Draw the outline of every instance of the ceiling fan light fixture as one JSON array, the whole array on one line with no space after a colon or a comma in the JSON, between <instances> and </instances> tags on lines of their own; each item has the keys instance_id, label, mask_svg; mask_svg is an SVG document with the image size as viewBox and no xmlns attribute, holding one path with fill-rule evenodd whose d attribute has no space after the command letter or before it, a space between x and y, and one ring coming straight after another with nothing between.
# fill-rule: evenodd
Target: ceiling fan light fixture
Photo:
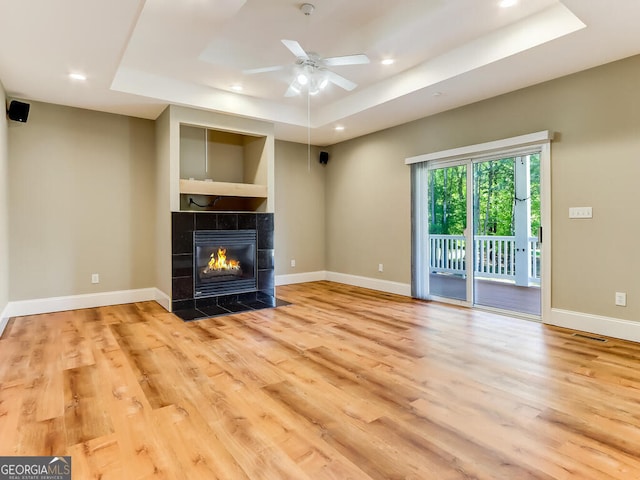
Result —
<instances>
[{"instance_id":1,"label":"ceiling fan light fixture","mask_svg":"<svg viewBox=\"0 0 640 480\"><path fill-rule=\"evenodd\" d=\"M317 81L315 78L312 78L310 83L309 84L308 89L309 95L315 96L316 95L321 92Z\"/></svg>"},{"instance_id":2,"label":"ceiling fan light fixture","mask_svg":"<svg viewBox=\"0 0 640 480\"><path fill-rule=\"evenodd\" d=\"M305 73L299 73L296 78L297 82L302 86L306 85L309 81L309 79Z\"/></svg>"}]
</instances>

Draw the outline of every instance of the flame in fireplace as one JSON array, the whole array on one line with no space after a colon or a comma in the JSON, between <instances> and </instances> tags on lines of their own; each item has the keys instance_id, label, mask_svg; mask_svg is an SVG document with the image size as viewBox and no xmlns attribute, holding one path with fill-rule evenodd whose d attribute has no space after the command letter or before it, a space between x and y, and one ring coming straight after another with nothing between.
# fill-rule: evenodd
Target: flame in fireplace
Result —
<instances>
[{"instance_id":1,"label":"flame in fireplace","mask_svg":"<svg viewBox=\"0 0 640 480\"><path fill-rule=\"evenodd\" d=\"M227 252L226 248L219 247L217 253L215 252L211 254L208 266L204 271L206 274L210 271L221 271L236 270L240 270L240 262L236 260L227 260L226 253Z\"/></svg>"}]
</instances>

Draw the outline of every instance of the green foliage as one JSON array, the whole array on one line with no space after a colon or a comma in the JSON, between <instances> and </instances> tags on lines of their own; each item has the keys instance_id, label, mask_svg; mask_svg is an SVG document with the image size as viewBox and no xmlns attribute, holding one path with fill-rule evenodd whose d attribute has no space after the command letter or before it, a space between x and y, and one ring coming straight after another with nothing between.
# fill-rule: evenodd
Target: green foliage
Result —
<instances>
[{"instance_id":1,"label":"green foliage","mask_svg":"<svg viewBox=\"0 0 640 480\"><path fill-rule=\"evenodd\" d=\"M429 170L429 178L429 230L430 234L462 235L466 225L466 165L461 165L434 170Z\"/></svg>"},{"instance_id":2,"label":"green foliage","mask_svg":"<svg viewBox=\"0 0 640 480\"><path fill-rule=\"evenodd\" d=\"M540 214L541 210L540 169L540 154L535 154L530 156L530 180L531 190L530 194L531 198L531 231L530 236L537 237L541 223Z\"/></svg>"},{"instance_id":3,"label":"green foliage","mask_svg":"<svg viewBox=\"0 0 640 480\"><path fill-rule=\"evenodd\" d=\"M475 194L473 198L473 209L475 221L474 230L475 235L487 235L510 236L514 235L515 181L515 163L516 159L512 157L483 162L474 164L473 187ZM467 169L466 165L429 170L429 208L428 212L429 230L430 234L462 235L466 226ZM539 154L534 154L529 156L530 162L530 182L531 236L536 236L540 225L540 165Z\"/></svg>"},{"instance_id":4,"label":"green foliage","mask_svg":"<svg viewBox=\"0 0 640 480\"><path fill-rule=\"evenodd\" d=\"M491 235L508 236L513 235L513 214L515 185L514 172L514 158L508 158L474 164L474 190L476 194L474 198L474 217L476 221L474 230L476 235Z\"/></svg>"}]
</instances>

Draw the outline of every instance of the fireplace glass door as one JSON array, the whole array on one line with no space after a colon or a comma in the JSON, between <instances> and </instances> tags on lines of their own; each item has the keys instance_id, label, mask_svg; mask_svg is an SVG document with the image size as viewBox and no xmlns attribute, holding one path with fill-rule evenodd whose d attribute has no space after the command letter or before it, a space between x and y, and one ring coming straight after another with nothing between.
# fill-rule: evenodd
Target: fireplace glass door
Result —
<instances>
[{"instance_id":1,"label":"fireplace glass door","mask_svg":"<svg viewBox=\"0 0 640 480\"><path fill-rule=\"evenodd\" d=\"M195 298L242 293L256 290L257 285L256 266L256 230L216 231L194 231L194 286Z\"/></svg>"}]
</instances>

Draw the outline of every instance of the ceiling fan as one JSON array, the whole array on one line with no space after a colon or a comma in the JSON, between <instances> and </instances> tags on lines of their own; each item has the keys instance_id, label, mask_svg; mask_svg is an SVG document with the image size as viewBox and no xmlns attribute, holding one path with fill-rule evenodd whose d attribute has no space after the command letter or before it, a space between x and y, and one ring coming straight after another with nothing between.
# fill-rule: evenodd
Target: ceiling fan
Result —
<instances>
[{"instance_id":1,"label":"ceiling fan","mask_svg":"<svg viewBox=\"0 0 640 480\"><path fill-rule=\"evenodd\" d=\"M355 89L358 84L326 68L331 67L350 65L365 64L371 63L366 54L359 54L324 58L314 52L306 52L297 41L282 39L283 45L296 56L295 67L295 75L284 95L288 97L300 94L303 88L308 88L309 94L314 96L326 87L328 83L332 83L348 91ZM243 74L256 74L281 70L288 67L284 65L274 66L245 70Z\"/></svg>"}]
</instances>

